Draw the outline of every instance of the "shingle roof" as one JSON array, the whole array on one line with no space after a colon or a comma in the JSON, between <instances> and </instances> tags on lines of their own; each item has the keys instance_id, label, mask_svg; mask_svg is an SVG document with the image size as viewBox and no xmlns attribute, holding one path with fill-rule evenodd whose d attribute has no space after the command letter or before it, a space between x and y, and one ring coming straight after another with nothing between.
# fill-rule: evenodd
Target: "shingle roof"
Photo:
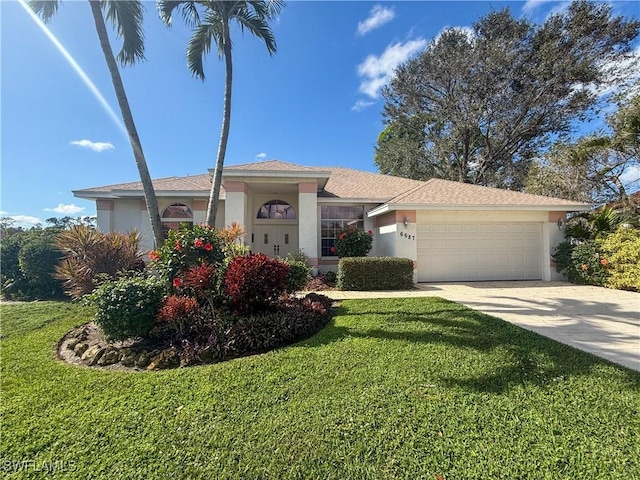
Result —
<instances>
[{"instance_id":1,"label":"shingle roof","mask_svg":"<svg viewBox=\"0 0 640 480\"><path fill-rule=\"evenodd\" d=\"M271 160L267 161L257 162L252 163L228 166L224 166L224 171L246 170L251 171L274 171L293 172L300 171L304 172L325 171L326 169L315 167L311 167L303 166L277 160Z\"/></svg>"},{"instance_id":2,"label":"shingle roof","mask_svg":"<svg viewBox=\"0 0 640 480\"><path fill-rule=\"evenodd\" d=\"M541 196L438 179L431 179L426 182L342 167L309 167L276 160L266 161L225 167L225 171L240 172L280 172L308 174L316 171L320 175L331 173L325 187L317 194L321 198L336 198L368 200L391 206L409 205L440 206L499 206L526 207L545 206L566 207L589 206L578 202L557 198ZM192 192L200 196L211 188L211 176L206 174L183 177L171 177L153 180L154 189L158 192ZM131 183L119 184L74 191L79 197L92 198L106 195L114 196L143 190L140 181ZM224 188L221 188L221 198L224 198Z\"/></svg>"},{"instance_id":3,"label":"shingle roof","mask_svg":"<svg viewBox=\"0 0 640 480\"><path fill-rule=\"evenodd\" d=\"M324 191L318 195L322 197L376 199L382 202L399 195L408 190L424 184L424 182L405 178L362 171L341 167L327 167L322 169L331 171L331 175L325 187Z\"/></svg>"},{"instance_id":4,"label":"shingle roof","mask_svg":"<svg viewBox=\"0 0 640 480\"><path fill-rule=\"evenodd\" d=\"M514 206L563 206L587 205L580 202L557 198L530 194L451 181L433 178L400 195L389 200L387 204L420 205L470 206L474 205L487 206L507 205Z\"/></svg>"},{"instance_id":5,"label":"shingle roof","mask_svg":"<svg viewBox=\"0 0 640 480\"><path fill-rule=\"evenodd\" d=\"M209 174L198 175L182 177L170 177L152 180L155 192L170 191L199 191L204 190L209 191L211 184L211 178ZM105 193L109 192L117 195L118 192L131 191L142 191L142 182L134 182L97 187L74 191L82 194L101 193Z\"/></svg>"}]
</instances>

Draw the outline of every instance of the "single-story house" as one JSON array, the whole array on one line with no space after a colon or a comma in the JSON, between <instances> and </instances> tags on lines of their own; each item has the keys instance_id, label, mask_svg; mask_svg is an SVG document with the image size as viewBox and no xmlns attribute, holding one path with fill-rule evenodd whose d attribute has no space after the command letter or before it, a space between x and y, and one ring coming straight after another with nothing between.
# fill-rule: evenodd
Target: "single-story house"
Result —
<instances>
[{"instance_id":1,"label":"single-story house","mask_svg":"<svg viewBox=\"0 0 640 480\"><path fill-rule=\"evenodd\" d=\"M567 212L589 210L590 204L436 179L421 181L339 167L308 167L275 160L224 167L216 226L222 227L237 221L247 232L244 242L250 246L252 252L284 257L290 252L301 249L320 271L335 270L338 260L331 252L337 233L343 228L352 226L373 232L374 241L371 255L404 257L414 260L416 280L420 282L502 280L551 280L559 278L552 266L551 252L564 237L562 228ZM97 226L104 231L127 231L137 228L145 237L144 249L151 250L154 246L140 181L74 191L76 197L95 201L97 206ZM184 223L204 223L212 178L210 174L159 179L154 182L163 224L167 231Z\"/></svg>"}]
</instances>

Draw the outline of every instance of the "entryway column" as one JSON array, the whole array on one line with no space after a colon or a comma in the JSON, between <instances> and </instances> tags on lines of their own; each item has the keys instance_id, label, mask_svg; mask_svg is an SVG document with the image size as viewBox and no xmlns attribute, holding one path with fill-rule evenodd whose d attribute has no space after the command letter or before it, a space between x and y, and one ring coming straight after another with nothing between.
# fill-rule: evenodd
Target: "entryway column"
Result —
<instances>
[{"instance_id":1,"label":"entryway column","mask_svg":"<svg viewBox=\"0 0 640 480\"><path fill-rule=\"evenodd\" d=\"M231 181L224 182L225 196L225 200L224 204L225 208L225 225L229 225L236 222L248 231L250 226L247 223L246 213L248 188L245 182Z\"/></svg>"},{"instance_id":2,"label":"entryway column","mask_svg":"<svg viewBox=\"0 0 640 480\"><path fill-rule=\"evenodd\" d=\"M317 191L318 189L317 182L301 182L298 185L299 196L298 207L299 248L307 255L310 265L318 265L318 244Z\"/></svg>"}]
</instances>

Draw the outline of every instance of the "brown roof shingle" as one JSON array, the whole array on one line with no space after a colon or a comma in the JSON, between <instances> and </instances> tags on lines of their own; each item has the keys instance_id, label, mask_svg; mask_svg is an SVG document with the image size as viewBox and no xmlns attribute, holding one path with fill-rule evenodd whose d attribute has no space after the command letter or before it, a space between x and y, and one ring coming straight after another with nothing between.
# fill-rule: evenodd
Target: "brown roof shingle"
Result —
<instances>
[{"instance_id":1,"label":"brown roof shingle","mask_svg":"<svg viewBox=\"0 0 640 480\"><path fill-rule=\"evenodd\" d=\"M432 178L409 191L395 197L388 201L389 204L422 205L473 206L473 205L488 206L508 205L513 206L563 206L587 205L580 202L557 198L530 194L507 190Z\"/></svg>"},{"instance_id":2,"label":"brown roof shingle","mask_svg":"<svg viewBox=\"0 0 640 480\"><path fill-rule=\"evenodd\" d=\"M326 171L331 173L323 190L318 193L320 198L338 198L368 200L391 205L458 206L462 207L479 206L510 206L514 207L551 206L562 207L589 206L578 202L564 199L541 196L438 179L431 179L425 182L406 178L363 171L342 167L309 167L275 160L224 167L225 171L278 172L317 172L322 176ZM206 174L183 177L171 177L153 180L155 192L193 192L201 195L211 189L211 176ZM80 197L91 198L93 194L118 196L119 193L142 191L142 186L140 182L129 183L98 187L75 191ZM221 188L221 197L224 198L224 188Z\"/></svg>"}]
</instances>

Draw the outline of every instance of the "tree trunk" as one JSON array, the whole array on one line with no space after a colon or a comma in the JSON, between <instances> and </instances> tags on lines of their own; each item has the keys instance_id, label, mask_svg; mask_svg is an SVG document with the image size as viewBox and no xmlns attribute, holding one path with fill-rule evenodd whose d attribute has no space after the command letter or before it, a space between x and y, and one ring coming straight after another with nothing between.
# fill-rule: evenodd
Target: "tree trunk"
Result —
<instances>
[{"instance_id":1,"label":"tree trunk","mask_svg":"<svg viewBox=\"0 0 640 480\"><path fill-rule=\"evenodd\" d=\"M220 139L217 156L216 164L214 169L213 180L209 200L208 211L206 219L206 224L212 227L215 227L223 169L230 127L232 87L232 55L231 42L228 23L224 25L224 53L226 69L226 78L224 99L223 120Z\"/></svg>"},{"instance_id":2,"label":"tree trunk","mask_svg":"<svg viewBox=\"0 0 640 480\"><path fill-rule=\"evenodd\" d=\"M164 240L158 205L154 189L137 131L119 71L110 44L99 0L89 0L99 40L109 71L117 99L133 152L143 188L144 196L154 237L156 247L162 244Z\"/></svg>"}]
</instances>

